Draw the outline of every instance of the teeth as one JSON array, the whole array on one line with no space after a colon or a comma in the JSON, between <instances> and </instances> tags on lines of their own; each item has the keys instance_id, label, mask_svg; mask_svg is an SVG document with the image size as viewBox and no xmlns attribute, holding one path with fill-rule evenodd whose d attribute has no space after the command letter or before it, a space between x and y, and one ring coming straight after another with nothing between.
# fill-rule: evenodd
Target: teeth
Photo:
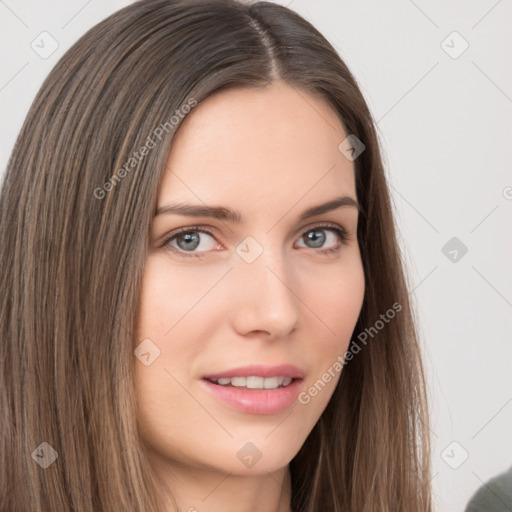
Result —
<instances>
[{"instance_id":1,"label":"teeth","mask_svg":"<svg viewBox=\"0 0 512 512\"><path fill-rule=\"evenodd\" d=\"M267 378L263 379L263 387L266 389L274 389L278 387L282 384L282 378L278 377L270 377L272 378Z\"/></svg>"},{"instance_id":2,"label":"teeth","mask_svg":"<svg viewBox=\"0 0 512 512\"><path fill-rule=\"evenodd\" d=\"M231 380L231 384L236 387L246 387L246 378L244 377L235 377L230 379Z\"/></svg>"},{"instance_id":3,"label":"teeth","mask_svg":"<svg viewBox=\"0 0 512 512\"><path fill-rule=\"evenodd\" d=\"M251 376L246 378L246 384L247 388L252 389L260 389L264 387L264 378L260 377Z\"/></svg>"},{"instance_id":4,"label":"teeth","mask_svg":"<svg viewBox=\"0 0 512 512\"><path fill-rule=\"evenodd\" d=\"M213 379L214 382L220 385L226 386L243 387L250 389L276 389L279 387L284 387L289 386L293 379L289 377L278 376L265 378L258 376L250 376L246 377L220 378L216 380Z\"/></svg>"}]
</instances>

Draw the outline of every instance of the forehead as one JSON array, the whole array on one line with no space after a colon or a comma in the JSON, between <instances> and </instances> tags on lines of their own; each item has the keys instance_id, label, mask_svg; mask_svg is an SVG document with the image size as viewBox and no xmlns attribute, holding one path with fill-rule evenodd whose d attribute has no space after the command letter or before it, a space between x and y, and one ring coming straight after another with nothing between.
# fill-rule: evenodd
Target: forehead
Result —
<instances>
[{"instance_id":1,"label":"forehead","mask_svg":"<svg viewBox=\"0 0 512 512\"><path fill-rule=\"evenodd\" d=\"M344 194L355 197L355 180L353 163L339 151L338 146L347 136L337 115L324 100L291 86L278 82L261 89L243 88L222 91L209 97L194 108L181 125L175 137L160 190L158 206L164 205L166 200L224 204L242 209L247 205L290 207L305 197L304 204Z\"/></svg>"}]
</instances>

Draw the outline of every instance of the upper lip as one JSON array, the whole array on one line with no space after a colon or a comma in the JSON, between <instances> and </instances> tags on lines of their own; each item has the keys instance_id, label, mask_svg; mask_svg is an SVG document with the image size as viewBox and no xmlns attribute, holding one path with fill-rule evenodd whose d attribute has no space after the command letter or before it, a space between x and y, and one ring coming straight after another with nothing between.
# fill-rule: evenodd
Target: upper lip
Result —
<instances>
[{"instance_id":1,"label":"upper lip","mask_svg":"<svg viewBox=\"0 0 512 512\"><path fill-rule=\"evenodd\" d=\"M210 379L214 380L222 378L255 376L264 377L269 377L280 376L301 379L304 377L305 373L303 370L296 366L289 364L283 364L272 366L260 365L252 365L230 369L225 371L209 374L202 377L205 379Z\"/></svg>"}]
</instances>

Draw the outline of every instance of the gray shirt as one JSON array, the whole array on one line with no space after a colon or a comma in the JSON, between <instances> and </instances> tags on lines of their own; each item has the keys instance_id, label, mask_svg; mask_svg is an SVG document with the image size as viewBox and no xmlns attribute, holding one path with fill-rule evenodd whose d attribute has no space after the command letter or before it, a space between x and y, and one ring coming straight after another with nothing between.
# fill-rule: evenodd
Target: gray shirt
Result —
<instances>
[{"instance_id":1,"label":"gray shirt","mask_svg":"<svg viewBox=\"0 0 512 512\"><path fill-rule=\"evenodd\" d=\"M492 478L478 489L471 498L466 507L465 512L512 512L512 465L508 470Z\"/></svg>"}]
</instances>

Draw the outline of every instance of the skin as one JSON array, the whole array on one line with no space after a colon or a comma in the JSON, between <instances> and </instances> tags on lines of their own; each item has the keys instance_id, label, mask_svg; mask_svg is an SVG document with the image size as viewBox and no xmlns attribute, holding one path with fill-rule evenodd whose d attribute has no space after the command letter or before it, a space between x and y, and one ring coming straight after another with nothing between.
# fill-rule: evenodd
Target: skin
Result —
<instances>
[{"instance_id":1,"label":"skin","mask_svg":"<svg viewBox=\"0 0 512 512\"><path fill-rule=\"evenodd\" d=\"M136 346L147 337L160 349L160 355L148 366L136 362L136 382L140 433L154 467L171 488L182 510L204 512L291 512L289 462L298 452L331 398L340 372L306 406L297 402L276 414L254 414L233 410L206 392L200 380L204 375L257 363L268 365L292 363L306 372L300 391L309 389L347 349L363 303L364 275L357 238L358 209L348 205L300 222L299 216L304 210L346 194L356 200L354 165L337 148L347 135L334 111L322 100L278 81L263 89L237 89L215 93L192 110L177 133L160 188L157 209L174 201L197 205L222 206L239 211L244 219L240 224L208 217L195 218L166 213L155 216L150 233L150 248L145 265ZM264 251L253 263L247 263L235 250L247 236L252 236ZM253 467L246 467L236 455L247 442L252 442L263 456ZM169 241L179 228L202 225L214 236L191 230L200 240L199 246L178 236ZM312 229L324 223L337 225L349 233L345 245L331 229ZM321 240L315 244L304 235L313 230ZM322 254L322 249L341 246L338 253ZM178 256L168 246L183 254L198 254L202 257Z\"/></svg>"}]
</instances>

